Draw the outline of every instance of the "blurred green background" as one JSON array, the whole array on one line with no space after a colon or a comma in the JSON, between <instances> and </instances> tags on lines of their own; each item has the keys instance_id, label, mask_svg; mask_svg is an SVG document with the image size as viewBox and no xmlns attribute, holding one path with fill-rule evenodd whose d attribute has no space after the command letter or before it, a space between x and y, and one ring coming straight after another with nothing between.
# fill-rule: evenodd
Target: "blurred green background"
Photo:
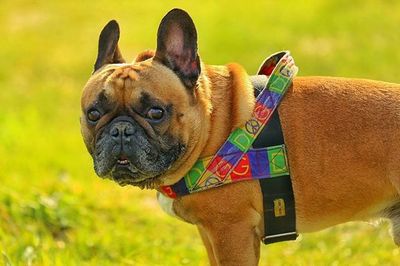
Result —
<instances>
[{"instance_id":1,"label":"blurred green background","mask_svg":"<svg viewBox=\"0 0 400 266\"><path fill-rule=\"evenodd\" d=\"M97 50L97 35L108 20L117 18L121 27L120 47L126 59L131 60L139 51L155 47L155 38L158 24L164 14L174 7L185 8L192 16L198 28L200 56L207 64L223 64L234 61L242 64L250 73L254 73L263 59L271 53L285 49L291 50L300 69L299 75L325 75L370 78L399 83L400 5L399 1L249 1L102 1L1 1L0 5L0 261L7 265L207 265L206 253L194 227L169 217L160 210L155 199L155 192L129 187L122 188L113 183L99 179L94 174L91 161L81 139L79 125L81 90L91 73ZM262 247L261 265L399 265L400 251L394 245L388 232L388 224L384 222L378 226L362 223L352 223L335 227L318 233L304 235L296 242L276 244Z\"/></svg>"}]
</instances>

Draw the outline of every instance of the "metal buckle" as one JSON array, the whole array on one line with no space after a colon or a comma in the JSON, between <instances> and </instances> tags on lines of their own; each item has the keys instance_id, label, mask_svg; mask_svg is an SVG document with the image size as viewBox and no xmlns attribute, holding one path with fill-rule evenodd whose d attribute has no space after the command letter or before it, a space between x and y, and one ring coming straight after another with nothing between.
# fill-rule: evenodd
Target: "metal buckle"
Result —
<instances>
[{"instance_id":1,"label":"metal buckle","mask_svg":"<svg viewBox=\"0 0 400 266\"><path fill-rule=\"evenodd\" d=\"M297 236L295 237L296 239L298 234L296 233L298 232L290 232L286 233L282 233L280 234L268 235L263 237L262 240L264 243L267 240L283 237L288 236L292 236L292 235Z\"/></svg>"}]
</instances>

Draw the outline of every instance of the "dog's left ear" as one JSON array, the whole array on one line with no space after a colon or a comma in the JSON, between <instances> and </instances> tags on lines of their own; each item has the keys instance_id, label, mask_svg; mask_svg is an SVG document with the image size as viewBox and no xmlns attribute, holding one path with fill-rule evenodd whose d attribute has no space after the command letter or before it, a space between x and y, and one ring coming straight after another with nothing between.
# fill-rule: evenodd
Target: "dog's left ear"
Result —
<instances>
[{"instance_id":1,"label":"dog's left ear","mask_svg":"<svg viewBox=\"0 0 400 266\"><path fill-rule=\"evenodd\" d=\"M99 37L98 50L98 55L94 67L94 72L103 66L107 64L118 63L126 63L122 56L119 49L118 44L120 33L119 24L114 20L110 20L105 26L101 32Z\"/></svg>"},{"instance_id":2,"label":"dog's left ear","mask_svg":"<svg viewBox=\"0 0 400 266\"><path fill-rule=\"evenodd\" d=\"M175 72L186 87L191 89L194 88L201 71L200 66L200 60L197 51L197 34L195 26L190 16L184 11L180 9L173 9L165 15L160 24L157 37L157 48L155 56L155 60L157 60Z\"/></svg>"}]
</instances>

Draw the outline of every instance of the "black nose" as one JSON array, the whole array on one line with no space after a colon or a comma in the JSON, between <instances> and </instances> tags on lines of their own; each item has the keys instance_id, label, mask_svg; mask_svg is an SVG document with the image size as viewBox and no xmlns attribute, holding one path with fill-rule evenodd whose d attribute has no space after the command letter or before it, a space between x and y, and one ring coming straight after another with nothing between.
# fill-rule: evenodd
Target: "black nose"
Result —
<instances>
[{"instance_id":1,"label":"black nose","mask_svg":"<svg viewBox=\"0 0 400 266\"><path fill-rule=\"evenodd\" d=\"M131 136L135 134L135 129L133 125L129 122L121 121L122 122L117 122L113 124L110 130L110 134L112 138L118 141L124 140L128 140Z\"/></svg>"}]
</instances>

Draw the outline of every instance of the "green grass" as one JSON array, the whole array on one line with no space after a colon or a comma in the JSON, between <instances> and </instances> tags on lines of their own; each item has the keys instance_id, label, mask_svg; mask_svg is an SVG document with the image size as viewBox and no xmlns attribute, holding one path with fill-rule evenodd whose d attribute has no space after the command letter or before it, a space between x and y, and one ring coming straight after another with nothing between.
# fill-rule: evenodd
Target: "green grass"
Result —
<instances>
[{"instance_id":1,"label":"green grass","mask_svg":"<svg viewBox=\"0 0 400 266\"><path fill-rule=\"evenodd\" d=\"M369 78L399 82L400 5L398 1L230 1L173 2L159 1L5 1L0 4L0 248L3 265L207 265L206 255L195 228L165 215L156 204L154 191L141 191L136 188L121 188L108 181L101 180L94 175L90 159L85 149L79 133L80 97L81 90L90 74L96 55L98 33L107 21L114 18L120 22L122 34L120 46L125 57L129 59L142 50L155 47L155 36L159 21L169 9L179 6L190 12L198 28L200 54L205 63L222 64L234 61L243 64L250 73L255 72L260 62L268 55L279 50L290 49L300 68L300 75L325 75ZM313 234L304 235L299 241L262 247L261 265L399 265L400 252L391 241L386 222L377 227L361 223L351 223Z\"/></svg>"}]
</instances>

